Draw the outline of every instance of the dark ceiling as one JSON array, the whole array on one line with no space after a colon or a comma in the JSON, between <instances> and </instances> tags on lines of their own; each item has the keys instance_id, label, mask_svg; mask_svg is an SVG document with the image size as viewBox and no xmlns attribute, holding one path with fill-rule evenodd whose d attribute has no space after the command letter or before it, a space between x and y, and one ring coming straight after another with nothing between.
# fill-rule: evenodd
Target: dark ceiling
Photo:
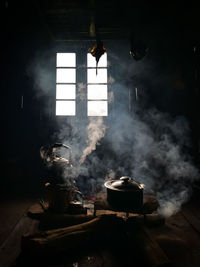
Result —
<instances>
[{"instance_id":1,"label":"dark ceiling","mask_svg":"<svg viewBox=\"0 0 200 267\"><path fill-rule=\"evenodd\" d=\"M181 1L154 1L142 0L138 1L132 0L124 0L122 1L110 0L36 0L24 1L4 0L4 6L3 19L5 28L12 33L24 35L26 38L34 32L40 33L53 41L60 42L73 40L92 40L96 38L97 32L102 40L128 39L132 35L143 37L148 39L161 38L166 35L167 38L180 36L185 40L199 39L199 14L200 10L196 1L191 1L187 2ZM159 37L160 33L163 36Z\"/></svg>"},{"instance_id":2,"label":"dark ceiling","mask_svg":"<svg viewBox=\"0 0 200 267\"><path fill-rule=\"evenodd\" d=\"M163 32L173 31L192 36L198 33L198 23L199 9L197 4L193 1L186 2L182 1L154 1L143 0L137 1L125 0L121 1L111 0L75 0L39 0L34 2L35 7L41 20L45 26L51 38L56 41L60 41L80 39L95 39L94 28L95 25L96 32L98 31L102 39L121 39L129 37L132 31L136 35L142 33L148 35L149 33L156 34Z\"/></svg>"}]
</instances>

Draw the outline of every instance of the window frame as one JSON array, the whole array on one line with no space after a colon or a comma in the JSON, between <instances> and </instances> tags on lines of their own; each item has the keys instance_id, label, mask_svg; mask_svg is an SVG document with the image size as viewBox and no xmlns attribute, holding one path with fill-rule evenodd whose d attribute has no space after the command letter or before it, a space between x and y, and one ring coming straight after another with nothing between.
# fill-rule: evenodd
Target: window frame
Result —
<instances>
[{"instance_id":1,"label":"window frame","mask_svg":"<svg viewBox=\"0 0 200 267\"><path fill-rule=\"evenodd\" d=\"M87 53L87 117L97 117L108 117L108 68L107 53L102 54L106 56L106 65L102 66L101 65L101 57L98 64L96 66L96 60L94 57L95 63L95 65L91 66L90 65L88 60L88 56L92 57L93 56L89 53ZM103 98L101 99L97 97L92 99L88 98L89 92L88 94L89 88L88 87L93 85L96 86L100 85L99 86L103 85L106 86L106 98ZM89 115L89 112L88 107L90 106L91 102L100 102L105 103L106 101L106 114L96 115L93 112L93 115ZM89 82L89 74L88 70L94 70L97 75L99 70L106 70L106 82ZM98 81L98 76L97 79Z\"/></svg>"},{"instance_id":2,"label":"window frame","mask_svg":"<svg viewBox=\"0 0 200 267\"><path fill-rule=\"evenodd\" d=\"M56 52L56 88L55 113L56 117L59 116L64 116L68 117L72 116L76 116L76 99L77 81L77 53L75 52ZM57 98L57 85L74 85L75 87L75 97L71 98ZM75 56L75 62L74 66L59 66L57 65L58 61L58 54L74 54ZM69 82L67 81L61 82L57 80L58 76L58 70L74 70L74 77L73 81L75 82L69 81ZM72 112L67 114L62 114L61 111L59 115L58 113L59 107L58 103L62 103L64 102L68 103L67 102L71 105L73 103L74 108Z\"/></svg>"},{"instance_id":3,"label":"window frame","mask_svg":"<svg viewBox=\"0 0 200 267\"><path fill-rule=\"evenodd\" d=\"M102 67L98 65L97 68L97 72L102 69L106 69L106 82L101 83L88 83L88 69L94 69L96 73L96 66L87 67L87 60L88 50L84 51L78 47L74 49L63 47L55 51L55 103L55 111L54 113L57 119L62 118L76 118L87 119L93 116L98 117L108 117L109 113L109 102L108 97L109 93L108 92L109 88L108 79L108 67L107 52L106 55L106 66ZM106 114L104 115L99 114L95 115L88 115L88 105L89 101L106 101ZM61 101L75 101L75 110L74 114L67 115L65 114L57 114L56 110L57 102ZM88 85L106 85L106 97L94 99L88 99ZM75 69L75 83L59 82L57 79L57 69ZM57 85L75 85L75 97L68 99L57 97ZM69 53L70 54L75 54L75 66L72 67L68 66L67 67L63 66L57 66L57 54L61 54L65 54ZM83 83L84 87L81 93L79 91L79 84Z\"/></svg>"}]
</instances>

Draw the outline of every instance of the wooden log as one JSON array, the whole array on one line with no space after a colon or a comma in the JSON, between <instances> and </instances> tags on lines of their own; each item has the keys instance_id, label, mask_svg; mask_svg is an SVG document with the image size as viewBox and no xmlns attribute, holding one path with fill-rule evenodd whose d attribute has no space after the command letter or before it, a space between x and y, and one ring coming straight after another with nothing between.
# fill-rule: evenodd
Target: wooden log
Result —
<instances>
[{"instance_id":1,"label":"wooden log","mask_svg":"<svg viewBox=\"0 0 200 267\"><path fill-rule=\"evenodd\" d=\"M144 194L143 199L143 206L142 213L145 214L150 214L154 212L158 209L159 205L158 201L154 195L146 194Z\"/></svg>"},{"instance_id":2,"label":"wooden log","mask_svg":"<svg viewBox=\"0 0 200 267\"><path fill-rule=\"evenodd\" d=\"M150 214L157 210L158 206L158 202L155 196L153 195L148 194L144 194L143 199L143 205L142 209L139 213L139 214ZM113 207L108 203L107 198L107 194L105 193L101 193L96 196L96 199L94 203L94 214L96 214L96 211L99 210L107 210L118 211L117 209L113 209ZM133 211L132 213L138 213Z\"/></svg>"},{"instance_id":3,"label":"wooden log","mask_svg":"<svg viewBox=\"0 0 200 267\"><path fill-rule=\"evenodd\" d=\"M99 240L113 233L118 231L122 231L124 223L123 219L117 217L112 215L102 215L104 216L97 217L87 222L80 224L58 229L54 230L43 231L43 232L30 236L23 236L21 244L22 244L22 250L28 250L34 252L44 253L46 252L50 253L61 252L68 252L81 246L84 248L89 242Z\"/></svg>"},{"instance_id":4,"label":"wooden log","mask_svg":"<svg viewBox=\"0 0 200 267\"><path fill-rule=\"evenodd\" d=\"M30 210L27 214L27 216L33 219L39 220L39 229L42 230L47 230L61 228L70 226L83 223L91 220L95 218L94 217L93 215L79 214L75 215L65 214L53 213L48 211L41 213L31 213Z\"/></svg>"}]
</instances>

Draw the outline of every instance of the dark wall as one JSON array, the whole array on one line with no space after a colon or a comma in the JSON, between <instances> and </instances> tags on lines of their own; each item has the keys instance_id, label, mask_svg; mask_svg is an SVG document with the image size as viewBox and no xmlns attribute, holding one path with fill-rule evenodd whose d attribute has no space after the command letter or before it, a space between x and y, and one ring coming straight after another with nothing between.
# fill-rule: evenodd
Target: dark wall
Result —
<instances>
[{"instance_id":1,"label":"dark wall","mask_svg":"<svg viewBox=\"0 0 200 267\"><path fill-rule=\"evenodd\" d=\"M30 64L34 63L35 57L39 55L45 55L49 65L48 53L56 52L60 46L51 39L44 22L36 7L33 3L21 4L12 2L8 7L3 6L3 20L4 30L1 46L1 62L2 68L1 79L1 164L5 173L0 182L3 188L7 190L23 187L33 192L40 182L40 178L43 174L39 154L39 149L43 144L54 141L52 137L57 128L56 119L52 110L55 104L54 99L55 91L40 95L36 90L34 80L27 71ZM110 52L111 68L111 74L116 78L113 86L119 84L132 90L132 101L134 107L134 92L136 86L139 90L140 104L144 109L153 106L174 116L183 115L189 119L193 132L194 144L197 145L199 134L198 104L199 100L199 78L194 75L199 75L199 41L195 34L187 39L187 32L177 32L173 25L169 25L165 22L160 25L154 23L146 28L141 23L142 36L138 28L135 38L142 39L149 48L148 53L141 61L136 62L129 56L129 41L105 41L108 53ZM128 91L123 92L126 107L128 102ZM115 101L122 97L121 92L116 92ZM86 44L81 44L82 50L87 51ZM120 107L113 104L113 110ZM50 61L53 69L54 61ZM194 54L194 47L198 48Z\"/></svg>"},{"instance_id":2,"label":"dark wall","mask_svg":"<svg viewBox=\"0 0 200 267\"><path fill-rule=\"evenodd\" d=\"M4 175L1 179L2 188L6 187L6 190L24 190L24 187L31 191L37 180L38 164L38 149L42 141L43 136L41 129L45 132L49 130L44 125L45 116L42 112L42 108L44 99L36 98L33 86L33 82L27 74L28 65L31 61L36 51L46 49L50 44L50 40L48 35L45 31L42 22L37 14L36 7L31 3L18 3L10 1L8 5L3 7L2 19L4 28L4 32L2 32L1 51L2 56L1 61L2 68L1 77L1 164L4 171Z\"/></svg>"}]
</instances>

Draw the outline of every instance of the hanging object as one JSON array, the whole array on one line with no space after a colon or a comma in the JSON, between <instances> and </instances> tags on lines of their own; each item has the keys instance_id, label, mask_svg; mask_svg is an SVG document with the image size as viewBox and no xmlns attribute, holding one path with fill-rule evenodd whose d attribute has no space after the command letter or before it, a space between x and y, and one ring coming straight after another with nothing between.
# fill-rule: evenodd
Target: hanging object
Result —
<instances>
[{"instance_id":1,"label":"hanging object","mask_svg":"<svg viewBox=\"0 0 200 267\"><path fill-rule=\"evenodd\" d=\"M96 32L95 25L95 20L93 14L91 17L91 21L89 29L89 32L91 37L95 37Z\"/></svg>"},{"instance_id":2,"label":"hanging object","mask_svg":"<svg viewBox=\"0 0 200 267\"><path fill-rule=\"evenodd\" d=\"M96 76L97 74L97 69L99 60L101 56L105 53L106 49L104 46L102 41L101 40L97 40L97 42L93 47L90 52L93 57L95 57L96 61Z\"/></svg>"},{"instance_id":3,"label":"hanging object","mask_svg":"<svg viewBox=\"0 0 200 267\"><path fill-rule=\"evenodd\" d=\"M135 38L133 30L132 31L130 37L130 55L137 61L142 59L147 53L149 49L146 45L142 39Z\"/></svg>"},{"instance_id":4,"label":"hanging object","mask_svg":"<svg viewBox=\"0 0 200 267\"><path fill-rule=\"evenodd\" d=\"M91 37L96 37L96 43L92 48L90 51L91 55L96 58L96 76L97 74L97 69L99 60L101 56L105 53L106 49L103 44L103 42L102 42L99 34L98 27L96 23L95 10L96 1L94 0L89 0L89 4L92 11L91 18L90 26L89 28L89 32Z\"/></svg>"},{"instance_id":5,"label":"hanging object","mask_svg":"<svg viewBox=\"0 0 200 267\"><path fill-rule=\"evenodd\" d=\"M131 42L130 54L134 59L138 61L139 60L143 58L147 53L148 51L148 49L145 44L141 41L132 42L134 41L132 39Z\"/></svg>"}]
</instances>

